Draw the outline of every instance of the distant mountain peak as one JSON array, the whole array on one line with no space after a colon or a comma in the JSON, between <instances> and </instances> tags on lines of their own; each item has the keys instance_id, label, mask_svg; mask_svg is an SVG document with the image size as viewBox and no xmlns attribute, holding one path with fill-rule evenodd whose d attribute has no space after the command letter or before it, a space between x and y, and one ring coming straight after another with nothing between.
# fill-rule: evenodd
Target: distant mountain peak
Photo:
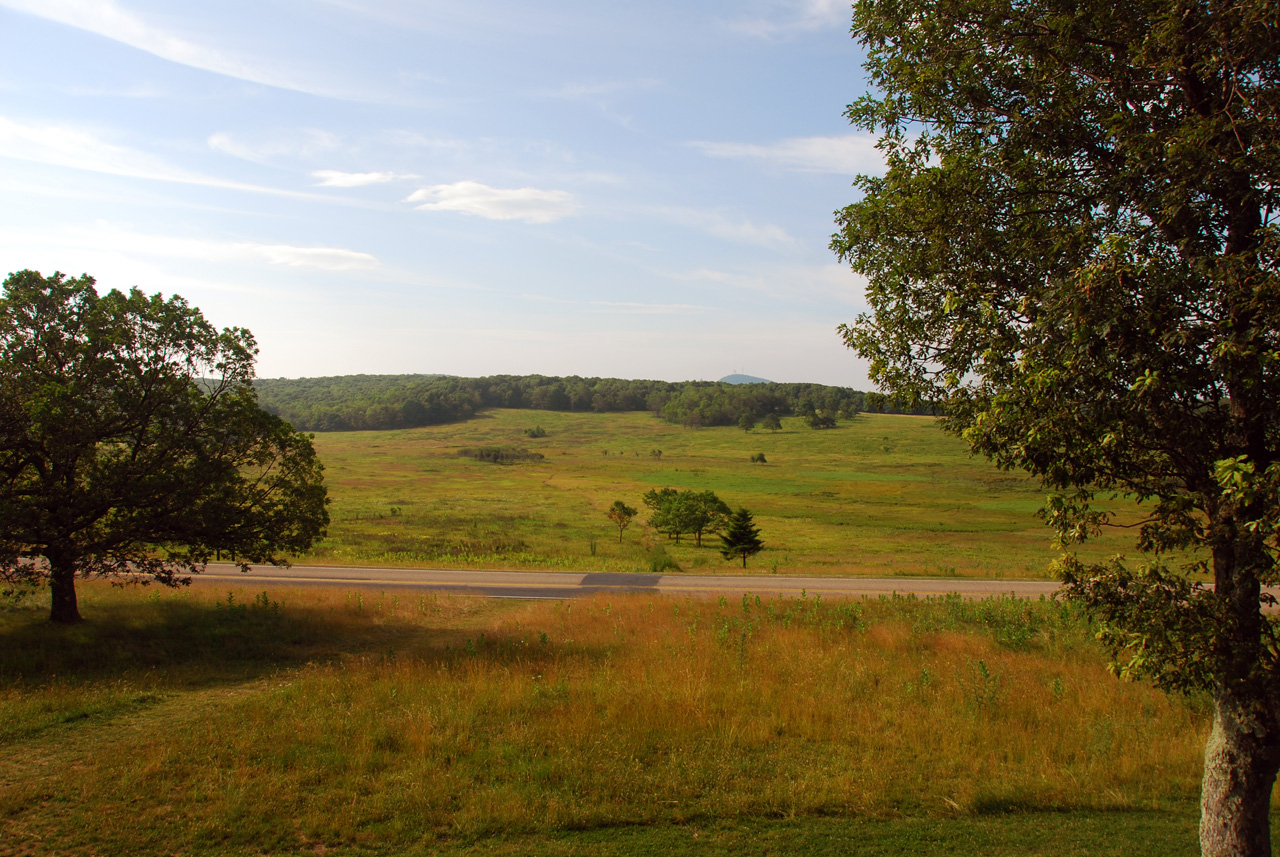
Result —
<instances>
[{"instance_id":1,"label":"distant mountain peak","mask_svg":"<svg viewBox=\"0 0 1280 857\"><path fill-rule=\"evenodd\" d=\"M720 379L720 383L739 384L774 383L767 379L743 374L731 374Z\"/></svg>"}]
</instances>

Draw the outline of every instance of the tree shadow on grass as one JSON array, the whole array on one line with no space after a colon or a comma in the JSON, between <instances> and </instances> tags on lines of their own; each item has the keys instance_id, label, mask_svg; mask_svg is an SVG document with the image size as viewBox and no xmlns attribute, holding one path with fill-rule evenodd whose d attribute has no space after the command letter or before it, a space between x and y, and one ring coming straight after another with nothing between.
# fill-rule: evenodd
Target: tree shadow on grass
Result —
<instances>
[{"instance_id":1,"label":"tree shadow on grass","mask_svg":"<svg viewBox=\"0 0 1280 857\"><path fill-rule=\"evenodd\" d=\"M85 611L84 622L70 626L52 624L36 604L0 610L0 689L53 683L96 683L131 680L176 689L239 683L286 669L356 657L414 658L429 661L457 661L475 657L499 661L552 659L563 653L558 647L484 630L453 627L448 618L434 625L429 618L387 617L371 606L348 609L326 605L283 605L264 591L249 601L237 600L241 593L230 593L222 600L147 597L114 599ZM574 653L595 660L609 654L576 644Z\"/></svg>"},{"instance_id":2,"label":"tree shadow on grass","mask_svg":"<svg viewBox=\"0 0 1280 857\"><path fill-rule=\"evenodd\" d=\"M0 685L42 684L51 681L89 682L150 676L172 686L192 686L242 681L292 666L330 659L343 652L360 652L395 644L417 629L344 621L328 611L282 606L263 594L250 603L237 603L234 598L212 603L201 600L140 598L132 602L96 606L79 625L61 626L45 621L35 609L10 610L0 615Z\"/></svg>"}]
</instances>

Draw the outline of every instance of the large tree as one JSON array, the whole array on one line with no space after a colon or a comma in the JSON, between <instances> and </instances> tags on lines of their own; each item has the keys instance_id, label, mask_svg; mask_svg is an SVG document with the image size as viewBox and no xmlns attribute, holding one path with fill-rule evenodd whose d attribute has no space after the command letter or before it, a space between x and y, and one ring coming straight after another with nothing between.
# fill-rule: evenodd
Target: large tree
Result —
<instances>
[{"instance_id":1,"label":"large tree","mask_svg":"<svg viewBox=\"0 0 1280 857\"><path fill-rule=\"evenodd\" d=\"M888 170L880 177L860 177L861 200L840 212L833 248L867 278L869 312L841 330L846 342L869 360L874 381L909 403L936 402L944 409L943 424L1005 468L1024 468L1053 491L1044 513L1068 549L1059 565L1069 594L1098 616L1122 672L1174 689L1205 689L1215 701L1202 790L1201 844L1205 855L1270 854L1268 808L1280 760L1280 645L1262 586L1276 582L1280 483L1280 281L1277 275L1280 137L1280 5L1273 0L1210 3L1181 0L876 0L855 5L854 26L875 91L849 107L852 122L879 135ZM1115 495L1138 501L1137 559L1088 565L1069 548L1115 520L1094 498Z\"/></svg>"},{"instance_id":2,"label":"large tree","mask_svg":"<svg viewBox=\"0 0 1280 857\"><path fill-rule=\"evenodd\" d=\"M309 439L258 406L252 385L256 345L245 329L217 330L181 298L114 290L99 296L92 278L21 271L6 278L0 306L0 572L11 591L48 583L52 598L51 620L78 622L75 577L118 574L175 586L222 550L241 563L284 563L283 553L305 550L324 534L328 521L322 471Z\"/></svg>"}]
</instances>

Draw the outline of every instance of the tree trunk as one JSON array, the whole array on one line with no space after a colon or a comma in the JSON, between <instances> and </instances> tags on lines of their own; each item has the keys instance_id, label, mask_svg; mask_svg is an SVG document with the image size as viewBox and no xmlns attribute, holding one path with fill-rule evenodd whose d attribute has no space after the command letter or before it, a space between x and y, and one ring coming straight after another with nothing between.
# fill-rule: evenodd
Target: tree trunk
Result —
<instances>
[{"instance_id":1,"label":"tree trunk","mask_svg":"<svg viewBox=\"0 0 1280 857\"><path fill-rule=\"evenodd\" d=\"M1269 675L1257 668L1265 656L1266 622L1260 610L1260 577L1256 569L1267 569L1270 561L1262 548L1227 519L1223 528L1227 535L1213 549L1215 593L1224 608L1218 633L1227 662L1214 693L1214 718L1206 749L1201 801L1200 839L1203 857L1271 857L1269 817L1270 798L1280 765L1280 721Z\"/></svg>"},{"instance_id":2,"label":"tree trunk","mask_svg":"<svg viewBox=\"0 0 1280 857\"><path fill-rule=\"evenodd\" d=\"M50 621L62 624L73 624L82 620L78 610L75 583L76 561L69 556L52 552L47 558L50 564L51 611Z\"/></svg>"},{"instance_id":3,"label":"tree trunk","mask_svg":"<svg viewBox=\"0 0 1280 857\"><path fill-rule=\"evenodd\" d=\"M1280 764L1280 733L1274 708L1267 699L1250 699L1245 693L1224 689L1216 695L1213 724L1206 750L1201 806L1200 838L1203 857L1271 857L1269 821L1270 798Z\"/></svg>"}]
</instances>

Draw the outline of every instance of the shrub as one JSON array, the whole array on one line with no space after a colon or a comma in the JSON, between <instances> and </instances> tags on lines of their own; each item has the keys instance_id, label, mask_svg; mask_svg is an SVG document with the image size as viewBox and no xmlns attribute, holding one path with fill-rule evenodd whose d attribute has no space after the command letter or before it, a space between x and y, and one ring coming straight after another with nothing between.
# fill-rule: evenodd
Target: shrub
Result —
<instances>
[{"instance_id":1,"label":"shrub","mask_svg":"<svg viewBox=\"0 0 1280 857\"><path fill-rule=\"evenodd\" d=\"M507 465L528 461L535 461L544 459L544 455L521 448L509 446L485 446L477 448L466 448L459 451L458 456L471 458L481 461Z\"/></svg>"}]
</instances>

